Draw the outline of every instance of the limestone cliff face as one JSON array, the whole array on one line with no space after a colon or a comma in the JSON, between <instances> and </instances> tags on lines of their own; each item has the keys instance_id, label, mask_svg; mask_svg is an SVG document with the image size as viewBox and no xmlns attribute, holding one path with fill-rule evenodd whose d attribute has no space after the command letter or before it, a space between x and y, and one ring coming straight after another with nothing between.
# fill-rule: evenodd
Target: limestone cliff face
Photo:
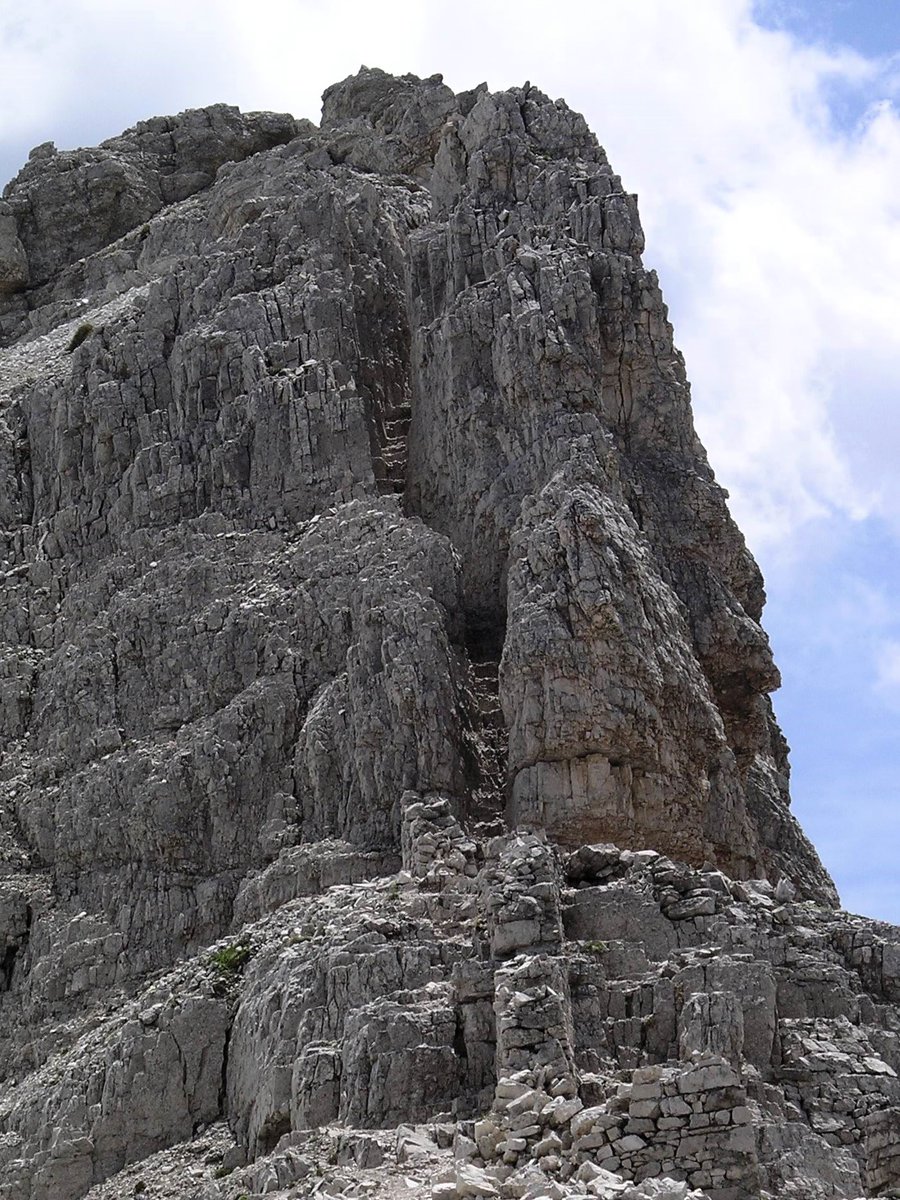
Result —
<instances>
[{"instance_id":1,"label":"limestone cliff face","mask_svg":"<svg viewBox=\"0 0 900 1200\"><path fill-rule=\"evenodd\" d=\"M214 862L233 884L255 855L235 842L282 813L274 796L292 796L303 834L396 844L398 795L406 787L449 792L465 812L478 766L465 746L467 660L500 659L499 697L510 738L501 789L510 819L574 844L603 837L725 867L736 876L789 874L808 895L831 898L831 884L787 813L786 758L766 697L779 681L759 619L763 586L693 432L687 384L654 276L642 267L638 212L581 118L532 89L456 97L438 81L395 80L369 72L328 90L321 131L284 117L244 117L225 109L148 122L92 151L38 151L5 193L19 241L7 253L11 267L23 250L32 287L8 305L4 379L7 473L2 523L12 541L6 587L28 592L30 610L5 637L16 697L5 734L53 759L57 794L27 773L26 836L76 890L98 891L97 865L144 867L207 877ZM215 746L234 745L249 777L217 780ZM110 805L131 831L73 838L70 828L89 829ZM189 811L186 845L163 847L152 831ZM385 588L386 563L364 569L352 549L361 536L367 553L395 561L399 587ZM94 326L84 344L67 355L73 315ZM396 557L395 540L431 564L413 572ZM348 553L343 579L329 581L316 552L336 564ZM325 589L347 613L328 623ZM212 812L223 784L236 809ZM134 813L137 792L161 798ZM253 820L238 819L252 792Z\"/></svg>"},{"instance_id":2,"label":"limestone cliff face","mask_svg":"<svg viewBox=\"0 0 900 1200\"><path fill-rule=\"evenodd\" d=\"M242 1156L268 1155L284 1133L331 1123L384 1127L477 1107L501 1072L529 1066L500 1027L522 989L559 993L567 1035L541 1067L600 1069L578 1015L589 962L572 978L564 943L592 935L558 897L603 876L565 876L556 851L603 843L668 857L660 878L646 876L651 857L621 859L611 876L642 869L628 941L662 938L653 962L709 937L721 896L772 907L771 895L834 905L834 886L789 811L787 751L767 697L780 681L760 622L763 584L693 430L688 386L655 276L644 268L638 211L581 117L532 88L454 94L441 82L366 71L326 91L321 124L219 107L146 122L91 151L38 147L0 202L0 947L0 1071L11 1093L0 1113L0 1197L66 1200L227 1114ZM673 1027L612 1054L619 1070L707 1049L712 1001L679 1013L689 994L658 999ZM262 947L246 980L207 948L235 936ZM537 949L551 955L543 967L504 967L491 984L487 963ZM368 880L392 875L403 864L403 913ZM759 1168L734 1150L734 1177L759 1194ZM536 879L509 899L521 845ZM376 1079L387 1046L397 1076ZM774 1033L756 1057L772 1062Z\"/></svg>"}]
</instances>

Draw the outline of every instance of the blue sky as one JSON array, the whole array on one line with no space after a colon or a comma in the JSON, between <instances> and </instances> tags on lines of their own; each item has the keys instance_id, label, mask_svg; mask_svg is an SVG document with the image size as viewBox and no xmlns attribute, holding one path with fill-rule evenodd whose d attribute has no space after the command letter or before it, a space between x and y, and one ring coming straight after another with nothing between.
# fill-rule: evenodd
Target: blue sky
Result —
<instances>
[{"instance_id":1,"label":"blue sky","mask_svg":"<svg viewBox=\"0 0 900 1200\"><path fill-rule=\"evenodd\" d=\"M785 681L775 706L792 748L794 809L835 877L847 908L900 922L900 477L896 468L900 438L900 0L570 0L485 3L481 0L254 0L34 0L0 19L0 182L12 175L34 144L53 139L61 146L95 143L143 117L219 101L317 118L322 88L365 64L426 75L440 70L458 90L486 79L493 88L530 80L585 113L629 189L638 192L647 238L646 261L658 270L692 383L697 426L739 521L766 574L769 601L765 619Z\"/></svg>"},{"instance_id":2,"label":"blue sky","mask_svg":"<svg viewBox=\"0 0 900 1200\"><path fill-rule=\"evenodd\" d=\"M895 0L758 0L754 7L754 18L763 29L787 33L800 42L820 46L833 53L849 48L870 59L896 56L900 50L900 4ZM839 125L849 128L864 115L867 105L872 98L866 88L848 87L840 81L833 81L830 88L829 103L831 115Z\"/></svg>"},{"instance_id":3,"label":"blue sky","mask_svg":"<svg viewBox=\"0 0 900 1200\"><path fill-rule=\"evenodd\" d=\"M839 883L845 906L898 922L896 853L900 837L900 687L900 653L886 659L885 644L900 647L900 564L895 535L874 518L841 529L823 528L821 544L811 550L805 570L772 568L768 575L767 626L784 675L784 685L775 698L779 717L792 744L794 808Z\"/></svg>"},{"instance_id":4,"label":"blue sky","mask_svg":"<svg viewBox=\"0 0 900 1200\"><path fill-rule=\"evenodd\" d=\"M756 7L755 15L761 27L788 32L803 41L819 43L831 49L848 47L865 55L876 56L886 53L896 53L900 42L900 7L895 0L763 0Z\"/></svg>"}]
</instances>

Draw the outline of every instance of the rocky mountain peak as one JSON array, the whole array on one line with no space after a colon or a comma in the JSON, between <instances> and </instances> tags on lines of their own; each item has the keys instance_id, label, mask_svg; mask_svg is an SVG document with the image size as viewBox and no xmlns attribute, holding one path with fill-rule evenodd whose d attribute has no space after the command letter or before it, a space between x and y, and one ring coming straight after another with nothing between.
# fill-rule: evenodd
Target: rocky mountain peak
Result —
<instances>
[{"instance_id":1,"label":"rocky mountain peak","mask_svg":"<svg viewBox=\"0 0 900 1200\"><path fill-rule=\"evenodd\" d=\"M0 201L0 735L0 1198L10 1200L336 1195L465 1197L851 1198L900 1186L900 931L839 912L833 884L789 810L787 747L768 698L780 682L762 626L763 583L694 431L688 384L655 275L644 267L638 210L581 116L532 87L453 93L442 81L365 69L325 91L321 124L218 106L143 122L92 150L37 149Z\"/></svg>"}]
</instances>

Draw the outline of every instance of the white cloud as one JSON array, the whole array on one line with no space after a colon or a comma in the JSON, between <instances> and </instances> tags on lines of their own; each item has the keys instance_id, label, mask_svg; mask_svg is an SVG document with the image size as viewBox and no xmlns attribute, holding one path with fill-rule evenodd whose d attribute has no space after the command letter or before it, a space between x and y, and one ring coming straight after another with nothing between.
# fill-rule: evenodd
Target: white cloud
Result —
<instances>
[{"instance_id":1,"label":"white cloud","mask_svg":"<svg viewBox=\"0 0 900 1200\"><path fill-rule=\"evenodd\" d=\"M9 139L53 121L65 98L57 68L60 55L60 44L42 23L39 12L32 17L23 16L20 10L16 16L0 14L0 132L1 137ZM27 95L28 103L22 103Z\"/></svg>"},{"instance_id":2,"label":"white cloud","mask_svg":"<svg viewBox=\"0 0 900 1200\"><path fill-rule=\"evenodd\" d=\"M900 700L900 640L890 639L881 643L877 661L877 678L879 688Z\"/></svg>"},{"instance_id":3,"label":"white cloud","mask_svg":"<svg viewBox=\"0 0 900 1200\"><path fill-rule=\"evenodd\" d=\"M30 144L51 139L64 147L96 143L140 119L194 105L209 104L228 97L239 58L231 33L220 19L215 0L191 0L191 4L163 0L35 0L12 16L0 16L0 164L6 177L18 168Z\"/></svg>"}]
</instances>

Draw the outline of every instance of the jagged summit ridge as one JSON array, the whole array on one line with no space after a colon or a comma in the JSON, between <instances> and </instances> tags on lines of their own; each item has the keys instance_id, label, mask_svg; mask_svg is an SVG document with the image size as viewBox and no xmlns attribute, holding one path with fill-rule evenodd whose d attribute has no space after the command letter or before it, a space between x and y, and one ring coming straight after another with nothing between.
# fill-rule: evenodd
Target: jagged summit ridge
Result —
<instances>
[{"instance_id":1,"label":"jagged summit ridge","mask_svg":"<svg viewBox=\"0 0 900 1200\"><path fill-rule=\"evenodd\" d=\"M762 585L692 431L687 386L655 280L639 263L643 241L635 207L580 117L531 88L491 96L485 88L458 100L439 80L395 79L370 70L326 91L321 131L284 117L241 117L224 107L145 123L94 151L38 152L5 192L20 233L8 261L25 256L31 277L59 276L22 294L7 320L40 314L117 292L124 308L71 362L88 410L66 415L94 443L61 470L54 420L31 464L31 494L11 516L40 529L44 544L108 554L138 529L163 529L217 513L249 530L296 527L330 503L400 491L403 510L448 539L458 557L462 605L453 613L504 656L501 697L511 735L508 779L513 820L530 822L541 794L555 797L548 827L576 842L585 833L659 844L690 860L718 862L736 874L787 872L822 897L831 886L787 817L786 761L764 697L779 681L760 625ZM401 782L424 791L449 788L452 780L414 775ZM97 523L86 518L100 487L110 515ZM220 163L283 141L288 144L234 166ZM140 408L152 430L140 432Z\"/></svg>"},{"instance_id":2,"label":"jagged summit ridge","mask_svg":"<svg viewBox=\"0 0 900 1200\"><path fill-rule=\"evenodd\" d=\"M530 86L498 93L364 70L325 92L321 124L218 107L145 122L91 151L38 147L0 202L0 558L3 574L0 936L6 938L0 997L0 1197L24 1200L130 1194L136 1164L181 1143L225 1147L236 1177L193 1176L173 1150L183 1194L201 1200L303 1185L328 1127L361 1168L388 1144L357 1132L423 1122L422 1179L444 1195L526 1195L530 1169L561 1196L613 1186L601 1170L638 1182L663 1174L723 1200L762 1194L849 1197L891 1185L898 1042L896 933L834 913L835 888L789 811L787 749L767 699L779 680L760 621L764 587L693 430L688 385L654 274L644 269L638 211L582 118ZM800 1060L831 1038L837 1056L809 1086ZM456 1175L439 1180L441 1143L457 1145ZM855 1100L845 1112L831 1077L843 1069ZM393 1188L390 1154L376 1185Z\"/></svg>"}]
</instances>

